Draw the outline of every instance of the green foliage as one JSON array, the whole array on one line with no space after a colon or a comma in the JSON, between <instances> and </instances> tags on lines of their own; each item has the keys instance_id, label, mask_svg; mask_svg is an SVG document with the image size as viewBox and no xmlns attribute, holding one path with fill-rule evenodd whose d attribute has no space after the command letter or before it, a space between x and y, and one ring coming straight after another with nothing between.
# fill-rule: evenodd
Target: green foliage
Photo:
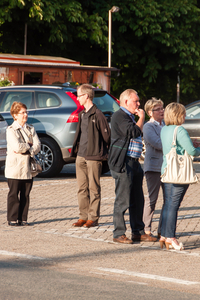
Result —
<instances>
[{"instance_id":1,"label":"green foliage","mask_svg":"<svg viewBox=\"0 0 200 300\"><path fill-rule=\"evenodd\" d=\"M177 0L176 2L163 0L151 1L144 0L142 1L126 1L118 14L116 14L115 26L113 31L114 51L112 59L116 66L121 69L121 75L112 82L113 93L120 94L122 90L129 87L133 87L139 91L141 97L144 101L152 96L161 97L165 102L176 101L176 87L178 74L180 75L181 81L181 101L184 103L190 102L199 97L199 87L200 55L199 34L200 10L197 1ZM119 36L122 27L124 33ZM117 1L116 5L121 4ZM124 31L125 25L127 29ZM126 4L126 9L123 8Z\"/></svg>"},{"instance_id":2,"label":"green foliage","mask_svg":"<svg viewBox=\"0 0 200 300\"><path fill-rule=\"evenodd\" d=\"M176 86L178 73L181 79L181 102L186 103L199 97L200 87L199 81L200 73L200 45L199 40L200 10L200 0L194 0L115 0L106 1L102 0L56 0L1 0L0 7L0 51L11 53L23 53L24 23L28 23L28 39L27 54L36 54L68 57L80 61L84 64L107 65L108 21L108 11L114 5L119 6L121 10L117 13L112 13L112 66L121 69L121 76L112 78L112 91L117 97L126 88L135 88L139 92L143 102L152 96L160 97L167 102L176 100Z\"/></svg>"},{"instance_id":3,"label":"green foliage","mask_svg":"<svg viewBox=\"0 0 200 300\"><path fill-rule=\"evenodd\" d=\"M56 43L61 43L72 42L79 38L84 40L88 39L92 42L99 44L103 46L107 41L104 34L107 30L106 24L102 17L97 14L98 13L89 15L83 8L80 2L77 1L63 0L52 1L48 0L10 0L4 0L0 4L0 22L5 41L6 39L5 34L8 33L6 26L11 23L9 27L16 27L16 23L18 23L18 33L20 30L23 38L23 28L22 24L27 23L31 30L40 33L46 34L48 42L55 44ZM21 38L22 46L24 41ZM44 41L42 38L40 42Z\"/></svg>"},{"instance_id":4,"label":"green foliage","mask_svg":"<svg viewBox=\"0 0 200 300\"><path fill-rule=\"evenodd\" d=\"M1 78L0 81L0 87L8 86L13 85L15 84L7 78Z\"/></svg>"}]
</instances>

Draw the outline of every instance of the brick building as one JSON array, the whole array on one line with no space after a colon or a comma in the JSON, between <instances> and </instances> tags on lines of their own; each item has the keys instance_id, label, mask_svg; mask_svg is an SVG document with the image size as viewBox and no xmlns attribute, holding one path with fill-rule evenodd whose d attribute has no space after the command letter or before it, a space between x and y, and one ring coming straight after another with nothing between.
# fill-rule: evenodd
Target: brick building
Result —
<instances>
[{"instance_id":1,"label":"brick building","mask_svg":"<svg viewBox=\"0 0 200 300\"><path fill-rule=\"evenodd\" d=\"M8 54L4 54L0 53L0 77L7 77L15 83L15 85L34 84L46 84L71 82L86 83L97 83L101 85L104 90L110 91L110 81L111 71L116 73L120 71L115 68L104 67L98 66L92 66L80 65L80 62L75 61L70 59L59 57L46 56L26 55Z\"/></svg>"}]
</instances>

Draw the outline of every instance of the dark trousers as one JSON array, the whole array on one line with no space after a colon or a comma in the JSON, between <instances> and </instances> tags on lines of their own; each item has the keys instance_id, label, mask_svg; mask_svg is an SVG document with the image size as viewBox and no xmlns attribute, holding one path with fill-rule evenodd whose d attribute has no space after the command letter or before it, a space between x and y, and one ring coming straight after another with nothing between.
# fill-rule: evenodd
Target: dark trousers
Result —
<instances>
[{"instance_id":1,"label":"dark trousers","mask_svg":"<svg viewBox=\"0 0 200 300\"><path fill-rule=\"evenodd\" d=\"M33 180L34 179L24 180L12 179L8 179L9 193L8 192L7 205L7 220L10 221L18 221L16 220L23 221L27 221L28 212L29 206L29 195L32 188Z\"/></svg>"},{"instance_id":2,"label":"dark trousers","mask_svg":"<svg viewBox=\"0 0 200 300\"><path fill-rule=\"evenodd\" d=\"M127 157L125 163L124 172L120 173L115 172L111 171L112 176L115 180L115 192L116 196L114 205L114 209L113 220L114 226L113 237L116 238L126 233L126 227L124 217L125 212L129 207L130 223L131 228L133 234L144 234L143 212L144 204L144 198L142 186L143 180L143 171L139 162Z\"/></svg>"}]
</instances>

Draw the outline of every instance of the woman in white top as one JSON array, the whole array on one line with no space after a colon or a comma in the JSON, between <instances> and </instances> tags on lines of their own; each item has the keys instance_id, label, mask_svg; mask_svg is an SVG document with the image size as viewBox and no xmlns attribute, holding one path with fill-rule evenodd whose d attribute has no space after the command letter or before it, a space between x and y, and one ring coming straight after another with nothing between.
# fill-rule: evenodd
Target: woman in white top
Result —
<instances>
[{"instance_id":1,"label":"woman in white top","mask_svg":"<svg viewBox=\"0 0 200 300\"><path fill-rule=\"evenodd\" d=\"M27 220L29 204L29 195L32 187L33 181L30 168L30 156L34 156L36 154L40 151L40 141L35 131L34 127L26 123L28 119L28 114L26 105L20 102L14 102L11 107L10 113L15 121L7 128L7 153L5 169L5 176L8 180L9 191L7 201L7 217L8 225L13 226L17 226L21 225L25 226L28 225Z\"/></svg>"}]
</instances>

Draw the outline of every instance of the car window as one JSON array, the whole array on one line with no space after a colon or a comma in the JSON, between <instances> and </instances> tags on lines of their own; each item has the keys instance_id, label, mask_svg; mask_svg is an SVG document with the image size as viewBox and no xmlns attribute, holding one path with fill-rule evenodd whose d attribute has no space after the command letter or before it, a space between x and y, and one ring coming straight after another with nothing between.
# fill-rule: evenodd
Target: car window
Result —
<instances>
[{"instance_id":1,"label":"car window","mask_svg":"<svg viewBox=\"0 0 200 300\"><path fill-rule=\"evenodd\" d=\"M25 92L14 91L10 92L6 92L3 99L1 103L0 111L4 112L5 111L10 111L11 105L12 107L13 102L18 101L16 102L21 102L27 106L27 109L30 109L34 107L33 100L33 93L31 92Z\"/></svg>"},{"instance_id":2,"label":"car window","mask_svg":"<svg viewBox=\"0 0 200 300\"><path fill-rule=\"evenodd\" d=\"M200 117L200 104L197 104L193 106L186 109L186 118L184 119L199 119Z\"/></svg>"},{"instance_id":3,"label":"car window","mask_svg":"<svg viewBox=\"0 0 200 300\"><path fill-rule=\"evenodd\" d=\"M95 95L93 99L93 102L104 114L105 112L112 113L116 112L119 108L119 106L113 98L105 91L95 91ZM77 92L75 92L74 93L77 97Z\"/></svg>"},{"instance_id":4,"label":"car window","mask_svg":"<svg viewBox=\"0 0 200 300\"><path fill-rule=\"evenodd\" d=\"M115 112L119 109L119 105L116 102L110 95L105 92L99 91L95 91L95 96L93 100L93 103L103 112Z\"/></svg>"},{"instance_id":5,"label":"car window","mask_svg":"<svg viewBox=\"0 0 200 300\"><path fill-rule=\"evenodd\" d=\"M60 106L61 102L59 98L55 94L51 93L41 92L37 92L35 93L36 97L36 104L38 108L45 108L56 107Z\"/></svg>"}]
</instances>

